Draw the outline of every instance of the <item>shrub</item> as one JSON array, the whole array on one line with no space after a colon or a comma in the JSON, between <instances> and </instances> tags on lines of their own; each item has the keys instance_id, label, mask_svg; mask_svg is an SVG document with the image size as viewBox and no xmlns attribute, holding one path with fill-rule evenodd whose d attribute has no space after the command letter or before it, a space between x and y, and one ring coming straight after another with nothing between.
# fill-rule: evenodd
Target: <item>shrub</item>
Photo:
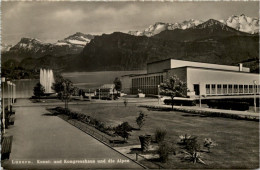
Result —
<instances>
[{"instance_id":1,"label":"shrub","mask_svg":"<svg viewBox=\"0 0 260 170\"><path fill-rule=\"evenodd\" d=\"M175 152L175 150L169 143L163 142L159 144L159 148L158 148L157 152L159 155L159 157L160 161L165 162L168 160L169 156L169 155L171 152Z\"/></svg>"},{"instance_id":2,"label":"shrub","mask_svg":"<svg viewBox=\"0 0 260 170\"><path fill-rule=\"evenodd\" d=\"M159 143L163 142L167 133L168 132L164 129L158 129L160 128L156 129L155 134L155 140L158 144Z\"/></svg>"},{"instance_id":3,"label":"shrub","mask_svg":"<svg viewBox=\"0 0 260 170\"><path fill-rule=\"evenodd\" d=\"M210 152L210 148L211 148L217 145L211 138L205 138L204 141L204 148L205 146L208 150L208 152Z\"/></svg>"},{"instance_id":4,"label":"shrub","mask_svg":"<svg viewBox=\"0 0 260 170\"><path fill-rule=\"evenodd\" d=\"M200 145L198 144L197 137L189 137L191 138L187 139L186 145L185 149L186 148L188 152L192 154L196 152L200 151Z\"/></svg>"},{"instance_id":5,"label":"shrub","mask_svg":"<svg viewBox=\"0 0 260 170\"><path fill-rule=\"evenodd\" d=\"M140 130L144 124L145 120L145 117L148 115L146 115L141 111L140 110L139 115L136 119L136 122L139 127Z\"/></svg>"}]
</instances>

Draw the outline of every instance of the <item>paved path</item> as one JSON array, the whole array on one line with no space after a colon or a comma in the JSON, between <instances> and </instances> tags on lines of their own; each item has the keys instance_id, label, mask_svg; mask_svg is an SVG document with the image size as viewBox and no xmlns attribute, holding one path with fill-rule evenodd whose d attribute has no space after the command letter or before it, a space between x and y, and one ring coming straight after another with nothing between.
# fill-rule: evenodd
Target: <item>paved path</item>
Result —
<instances>
[{"instance_id":1,"label":"paved path","mask_svg":"<svg viewBox=\"0 0 260 170\"><path fill-rule=\"evenodd\" d=\"M16 112L15 117L15 125L8 129L6 135L14 135L11 155L9 161L5 162L3 166L8 169L27 168L40 168L44 169L49 168L62 168L60 169L69 168L109 168L113 169L118 168L142 168L141 166L130 160L88 135L61 119L55 116L50 116L48 111L43 107L15 107ZM91 160L92 163L88 162L89 163L66 163L65 160L87 160ZM15 162L20 160L31 161L31 164L14 164ZM23 104L28 104L29 100L18 100L18 105ZM51 160L45 164L37 164L37 160L44 161ZM61 160L63 164L54 164L54 160ZM116 163L119 159L129 161L124 163ZM109 158L115 160L115 163L108 163ZM105 160L105 163L96 163L98 160Z\"/></svg>"}]
</instances>

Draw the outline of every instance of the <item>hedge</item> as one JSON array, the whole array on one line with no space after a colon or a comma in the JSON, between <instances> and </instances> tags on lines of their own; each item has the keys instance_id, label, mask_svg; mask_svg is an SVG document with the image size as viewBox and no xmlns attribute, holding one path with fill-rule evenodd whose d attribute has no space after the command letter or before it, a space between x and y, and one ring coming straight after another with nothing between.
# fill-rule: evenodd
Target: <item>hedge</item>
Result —
<instances>
[{"instance_id":1,"label":"hedge","mask_svg":"<svg viewBox=\"0 0 260 170\"><path fill-rule=\"evenodd\" d=\"M114 136L115 135L108 132L109 131L113 129L113 128L105 126L106 125L102 122L92 117L81 113L75 112L73 112L68 109L66 109L61 107L57 107L53 109L56 111L56 114L63 114L68 116L70 120L71 119L75 119L82 122L90 125L94 127L100 131L105 133L110 136Z\"/></svg>"},{"instance_id":2,"label":"hedge","mask_svg":"<svg viewBox=\"0 0 260 170\"><path fill-rule=\"evenodd\" d=\"M174 99L173 101L170 99L165 99L164 102L166 105L172 105L173 102L173 105L180 106L196 106L196 101L194 100L184 100Z\"/></svg>"},{"instance_id":3,"label":"hedge","mask_svg":"<svg viewBox=\"0 0 260 170\"><path fill-rule=\"evenodd\" d=\"M245 102L241 102L227 101L213 100L211 100L207 102L207 104L209 108L224 109L228 110L232 109L230 110L235 110L244 111L249 110L249 103Z\"/></svg>"}]
</instances>

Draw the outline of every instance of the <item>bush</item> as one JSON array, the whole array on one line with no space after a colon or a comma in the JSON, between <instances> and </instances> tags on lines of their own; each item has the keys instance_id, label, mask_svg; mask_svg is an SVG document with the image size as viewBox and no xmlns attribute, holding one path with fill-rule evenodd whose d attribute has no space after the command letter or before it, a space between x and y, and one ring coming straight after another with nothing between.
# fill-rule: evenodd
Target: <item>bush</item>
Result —
<instances>
[{"instance_id":1,"label":"bush","mask_svg":"<svg viewBox=\"0 0 260 170\"><path fill-rule=\"evenodd\" d=\"M238 110L242 111L249 110L249 103L245 102L240 102L230 101L214 100L209 100L207 103L208 107L210 108L225 109L229 110L230 109L234 110Z\"/></svg>"},{"instance_id":2,"label":"bush","mask_svg":"<svg viewBox=\"0 0 260 170\"><path fill-rule=\"evenodd\" d=\"M184 100L174 99L173 101L170 99L165 99L164 102L166 105L172 105L173 102L173 105L182 106L196 106L196 101L194 100Z\"/></svg>"},{"instance_id":3,"label":"bush","mask_svg":"<svg viewBox=\"0 0 260 170\"><path fill-rule=\"evenodd\" d=\"M168 160L169 156L170 153L173 152L175 153L175 150L169 143L163 142L159 144L159 148L158 148L157 152L159 155L159 157L160 161L165 162Z\"/></svg>"},{"instance_id":4,"label":"bush","mask_svg":"<svg viewBox=\"0 0 260 170\"><path fill-rule=\"evenodd\" d=\"M168 132L164 129L156 129L155 134L155 140L158 144L159 143L163 142L167 133Z\"/></svg>"},{"instance_id":5,"label":"bush","mask_svg":"<svg viewBox=\"0 0 260 170\"><path fill-rule=\"evenodd\" d=\"M208 152L210 152L210 148L211 148L217 145L216 142L215 142L210 138L205 138L204 141L204 148L205 146L208 150Z\"/></svg>"},{"instance_id":6,"label":"bush","mask_svg":"<svg viewBox=\"0 0 260 170\"><path fill-rule=\"evenodd\" d=\"M200 145L198 144L197 137L189 137L191 138L187 139L186 145L185 149L186 148L188 152L193 154L193 153L201 151L200 150Z\"/></svg>"}]
</instances>

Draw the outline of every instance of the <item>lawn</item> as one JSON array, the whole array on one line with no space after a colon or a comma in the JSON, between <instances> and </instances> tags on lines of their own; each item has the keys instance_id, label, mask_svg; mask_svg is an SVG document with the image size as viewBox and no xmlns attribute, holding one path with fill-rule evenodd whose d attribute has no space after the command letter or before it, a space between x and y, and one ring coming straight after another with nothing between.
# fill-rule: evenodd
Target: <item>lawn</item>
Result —
<instances>
[{"instance_id":1,"label":"lawn","mask_svg":"<svg viewBox=\"0 0 260 170\"><path fill-rule=\"evenodd\" d=\"M203 159L208 165L196 164L181 161L180 155L174 156L175 155L170 156L170 160L166 163L162 164L164 168L251 168L255 168L259 167L259 122L215 117L208 117L173 111L168 112L164 111L150 111L145 108L136 107L136 104L130 104L130 102L126 108L123 104L103 104L70 105L71 110L80 112L93 117L103 122L107 125L115 126L126 121L131 125L136 128L138 127L135 120L139 113L139 111L144 111L148 116L145 122L145 124L140 131L137 130L132 132L128 140L128 145L136 145L140 144L138 137L140 135L149 134L153 135L156 128L163 128L167 129L167 140L172 142L177 151L181 149L177 143L179 140L178 136L186 134L197 136L200 144L203 143L204 138L212 138L218 145L212 149L212 153L203 153Z\"/></svg>"}]
</instances>

